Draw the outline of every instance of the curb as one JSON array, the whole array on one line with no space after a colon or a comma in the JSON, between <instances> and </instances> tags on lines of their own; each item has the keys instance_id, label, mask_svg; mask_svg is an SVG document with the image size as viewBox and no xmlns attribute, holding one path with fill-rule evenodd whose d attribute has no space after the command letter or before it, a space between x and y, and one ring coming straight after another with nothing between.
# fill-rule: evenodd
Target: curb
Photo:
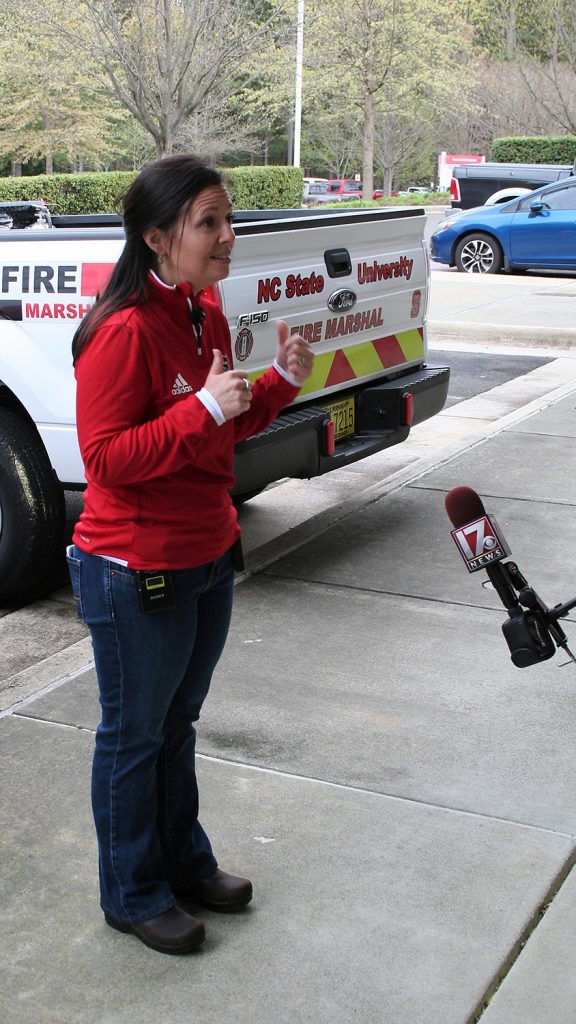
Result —
<instances>
[{"instance_id":1,"label":"curb","mask_svg":"<svg viewBox=\"0 0 576 1024\"><path fill-rule=\"evenodd\" d=\"M92 646L90 636L79 641L54 653L46 658L27 667L2 682L3 693L10 692L11 704L0 711L0 719L15 714L28 704L77 675L91 668L93 664ZM32 681L36 687L34 693L30 694L29 685Z\"/></svg>"},{"instance_id":2,"label":"curb","mask_svg":"<svg viewBox=\"0 0 576 1024\"><path fill-rule=\"evenodd\" d=\"M564 349L576 348L576 330L569 328L541 327L456 321L431 321L427 321L428 331L428 340L436 343L443 338L451 340L458 338L466 342L473 340L487 342L513 344L517 347L526 347L534 345Z\"/></svg>"}]
</instances>

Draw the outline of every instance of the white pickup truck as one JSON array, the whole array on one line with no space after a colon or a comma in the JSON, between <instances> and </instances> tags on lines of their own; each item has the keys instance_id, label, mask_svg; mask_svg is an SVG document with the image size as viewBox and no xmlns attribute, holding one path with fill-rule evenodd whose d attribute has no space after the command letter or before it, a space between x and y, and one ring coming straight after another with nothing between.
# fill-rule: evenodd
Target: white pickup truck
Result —
<instances>
[{"instance_id":1,"label":"white pickup truck","mask_svg":"<svg viewBox=\"0 0 576 1024\"><path fill-rule=\"evenodd\" d=\"M342 467L407 439L411 426L437 413L445 404L449 377L448 367L428 367L425 320L429 286L429 264L423 237L425 218L422 208L342 211L256 211L238 214L232 275L220 286L218 298L230 324L235 362L253 380L270 364L276 345L276 320L281 318L310 341L316 353L314 372L297 398L267 430L237 445L235 495L245 498L276 480L288 477L309 478ZM0 297L0 603L5 606L24 601L49 586L64 545L65 513L64 490L82 490L84 480L75 427L75 388L70 347L73 332L105 281L124 244L121 222L116 216L46 218L40 229L1 230Z\"/></svg>"}]
</instances>

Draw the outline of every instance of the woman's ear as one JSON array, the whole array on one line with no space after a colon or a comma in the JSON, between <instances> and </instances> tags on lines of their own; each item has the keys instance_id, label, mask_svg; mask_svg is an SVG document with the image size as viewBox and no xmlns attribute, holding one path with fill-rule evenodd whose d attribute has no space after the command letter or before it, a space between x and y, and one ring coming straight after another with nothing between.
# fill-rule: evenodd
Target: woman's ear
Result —
<instances>
[{"instance_id":1,"label":"woman's ear","mask_svg":"<svg viewBox=\"0 0 576 1024\"><path fill-rule=\"evenodd\" d=\"M145 231L142 237L149 248L157 255L162 254L166 248L166 243L165 234L159 228L153 227Z\"/></svg>"}]
</instances>

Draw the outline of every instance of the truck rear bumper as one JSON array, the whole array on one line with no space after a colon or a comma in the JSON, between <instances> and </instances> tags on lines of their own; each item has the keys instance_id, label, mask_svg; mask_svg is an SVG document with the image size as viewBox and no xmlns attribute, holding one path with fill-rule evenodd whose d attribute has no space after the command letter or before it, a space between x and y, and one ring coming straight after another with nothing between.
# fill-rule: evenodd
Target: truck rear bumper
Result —
<instances>
[{"instance_id":1,"label":"truck rear bumper","mask_svg":"<svg viewBox=\"0 0 576 1024\"><path fill-rule=\"evenodd\" d=\"M329 454L327 442L327 425L330 421L330 411L322 404L300 406L281 415L263 432L240 443L236 448L234 469L237 480L231 494L237 496L262 489L273 481L287 477L310 478L338 469L403 441L408 437L411 427L433 416L443 408L447 396L450 372L448 367L430 367L420 369L387 382L337 393L332 399L339 400L353 395L355 400L355 433L336 445L333 454ZM407 409L412 405L411 425L407 420Z\"/></svg>"}]
</instances>

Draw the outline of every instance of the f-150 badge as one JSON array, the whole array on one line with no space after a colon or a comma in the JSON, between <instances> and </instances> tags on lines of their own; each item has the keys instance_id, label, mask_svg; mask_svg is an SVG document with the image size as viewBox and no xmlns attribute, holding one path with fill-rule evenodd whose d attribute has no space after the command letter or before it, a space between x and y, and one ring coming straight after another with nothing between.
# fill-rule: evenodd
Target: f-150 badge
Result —
<instances>
[{"instance_id":1,"label":"f-150 badge","mask_svg":"<svg viewBox=\"0 0 576 1024\"><path fill-rule=\"evenodd\" d=\"M269 319L269 310L261 310L246 314L239 315L237 319L237 327L248 327L257 324L266 323Z\"/></svg>"}]
</instances>

